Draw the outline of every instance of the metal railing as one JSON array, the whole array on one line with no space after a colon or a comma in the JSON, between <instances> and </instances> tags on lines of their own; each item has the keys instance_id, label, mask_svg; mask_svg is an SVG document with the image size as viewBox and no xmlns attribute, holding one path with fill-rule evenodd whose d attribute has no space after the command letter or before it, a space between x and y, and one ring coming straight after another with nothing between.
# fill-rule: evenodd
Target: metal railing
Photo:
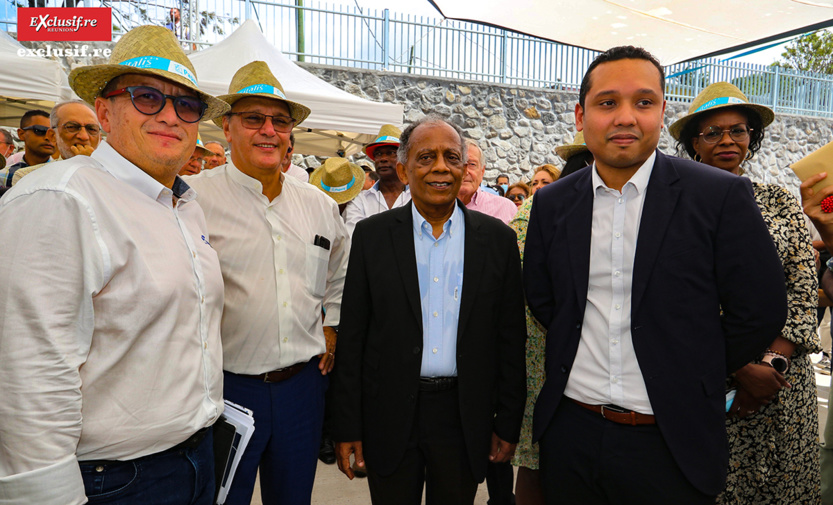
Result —
<instances>
[{"instance_id":1,"label":"metal railing","mask_svg":"<svg viewBox=\"0 0 833 505\"><path fill-rule=\"evenodd\" d=\"M296 5L296 0L0 0L0 29L16 32L16 4L58 6L77 1L78 6L107 6L113 9L114 39L134 26L150 23L164 25L171 21L171 8L181 9L181 26L178 35L188 49L198 49L222 40L247 18L257 21L266 37L285 54L297 61L408 73L430 76L572 91L578 91L582 76L597 52L564 45L484 25L418 16L395 14L388 11L363 11L354 7L323 4ZM753 102L766 105L781 113L833 117L833 76L794 71L742 62L710 59L667 67L667 96L670 100L688 102L710 83L725 80L737 84Z\"/></svg>"}]
</instances>

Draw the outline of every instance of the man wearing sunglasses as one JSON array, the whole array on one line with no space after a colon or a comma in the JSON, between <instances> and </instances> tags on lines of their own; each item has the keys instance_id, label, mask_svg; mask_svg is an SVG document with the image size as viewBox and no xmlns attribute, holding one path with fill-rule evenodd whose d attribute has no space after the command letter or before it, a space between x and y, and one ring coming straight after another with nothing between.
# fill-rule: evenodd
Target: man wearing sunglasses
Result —
<instances>
[{"instance_id":1,"label":"man wearing sunglasses","mask_svg":"<svg viewBox=\"0 0 833 505\"><path fill-rule=\"evenodd\" d=\"M50 127L49 114L42 110L36 109L26 112L21 118L17 136L24 142L25 148L22 158L9 166L6 170L0 173L0 186L8 187L12 185L13 177L18 170L27 167L41 164L51 161L51 157L55 151L55 136Z\"/></svg>"},{"instance_id":2,"label":"man wearing sunglasses","mask_svg":"<svg viewBox=\"0 0 833 505\"><path fill-rule=\"evenodd\" d=\"M0 229L0 322L0 391L4 392L0 412L0 487L4 504L129 504L212 505L214 499L214 471L211 427L223 412L220 328L223 294L222 276L195 193L176 173L194 150L199 120L224 114L229 106L198 89L194 68L169 30L158 26L141 26L125 34L114 46L109 64L75 68L68 82L77 95L95 107L97 121L79 120L78 125L100 124L109 137L91 154L49 164L19 181L0 201L0 219L8 220Z\"/></svg>"},{"instance_id":3,"label":"man wearing sunglasses","mask_svg":"<svg viewBox=\"0 0 833 505\"><path fill-rule=\"evenodd\" d=\"M231 112L214 122L221 126L232 150L229 163L186 179L198 193L212 241L220 259L225 286L225 301L222 321L224 384L224 398L252 410L257 428L242 457L226 502L230 505L250 505L258 468L263 504L310 504L324 413L324 396L336 353L336 329L339 322L343 286L350 242L335 201L321 190L281 172L280 166L290 146L290 131L310 114L310 108L289 99L265 62L255 61L240 68L232 78L228 94L217 97L232 106ZM324 188L338 193L363 183L363 178L338 187Z\"/></svg>"},{"instance_id":4,"label":"man wearing sunglasses","mask_svg":"<svg viewBox=\"0 0 833 505\"><path fill-rule=\"evenodd\" d=\"M62 159L66 160L78 155L91 155L101 140L101 129L92 107L81 100L73 100L57 104L50 113L50 122L55 133L56 145ZM38 169L44 165L34 165L17 170L12 177L12 185L16 184L23 177Z\"/></svg>"}]
</instances>

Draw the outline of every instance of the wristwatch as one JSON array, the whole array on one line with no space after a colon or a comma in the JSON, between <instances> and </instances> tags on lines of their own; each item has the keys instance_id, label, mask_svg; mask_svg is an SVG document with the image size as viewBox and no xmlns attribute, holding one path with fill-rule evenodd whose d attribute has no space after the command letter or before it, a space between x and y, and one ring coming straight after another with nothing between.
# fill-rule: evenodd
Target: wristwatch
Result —
<instances>
[{"instance_id":1,"label":"wristwatch","mask_svg":"<svg viewBox=\"0 0 833 505\"><path fill-rule=\"evenodd\" d=\"M768 350L761 359L761 363L765 363L769 365L779 373L779 374L784 375L789 368L790 364L788 358L782 354L777 352Z\"/></svg>"}]
</instances>

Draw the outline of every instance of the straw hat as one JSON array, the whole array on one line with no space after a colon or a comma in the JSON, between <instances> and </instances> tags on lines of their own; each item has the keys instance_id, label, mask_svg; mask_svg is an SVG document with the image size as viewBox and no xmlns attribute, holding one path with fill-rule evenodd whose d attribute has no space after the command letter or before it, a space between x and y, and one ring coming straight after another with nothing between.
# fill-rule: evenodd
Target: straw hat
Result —
<instances>
[{"instance_id":1,"label":"straw hat","mask_svg":"<svg viewBox=\"0 0 833 505\"><path fill-rule=\"evenodd\" d=\"M675 140L680 140L679 136L687 123L693 119L707 112L727 107L735 107L750 110L759 115L765 127L772 123L775 116L773 111L766 106L750 103L747 97L733 84L726 82L717 82L706 87L692 102L687 115L674 122L669 128L669 132Z\"/></svg>"},{"instance_id":2,"label":"straw hat","mask_svg":"<svg viewBox=\"0 0 833 505\"><path fill-rule=\"evenodd\" d=\"M572 143L559 146L555 148L555 153L565 161L568 161L571 157L589 150L585 144L583 132L579 131L576 134Z\"/></svg>"},{"instance_id":3,"label":"straw hat","mask_svg":"<svg viewBox=\"0 0 833 505\"><path fill-rule=\"evenodd\" d=\"M203 150L205 154L211 155L215 154L214 153L205 147L201 139L201 137L199 133L198 134L196 144L196 148L201 149Z\"/></svg>"},{"instance_id":4,"label":"straw hat","mask_svg":"<svg viewBox=\"0 0 833 505\"><path fill-rule=\"evenodd\" d=\"M309 183L319 188L340 204L349 202L361 192L365 178L365 173L362 168L344 158L336 157L330 157L310 175Z\"/></svg>"},{"instance_id":5,"label":"straw hat","mask_svg":"<svg viewBox=\"0 0 833 505\"><path fill-rule=\"evenodd\" d=\"M378 147L387 145L399 148L400 142L401 130L393 125L387 124L381 127L376 139L371 143L366 146L363 150L368 157L375 161L375 151Z\"/></svg>"},{"instance_id":6,"label":"straw hat","mask_svg":"<svg viewBox=\"0 0 833 505\"><path fill-rule=\"evenodd\" d=\"M296 126L302 123L309 115L311 111L307 106L288 100L282 86L264 61L254 61L238 69L233 77L229 86L229 94L216 97L231 106L242 98L251 97L260 97L274 99L285 102L290 110L290 115L296 122ZM222 117L213 121L222 128Z\"/></svg>"},{"instance_id":7,"label":"straw hat","mask_svg":"<svg viewBox=\"0 0 833 505\"><path fill-rule=\"evenodd\" d=\"M108 64L85 66L74 69L69 76L69 83L74 92L86 102L94 105L96 99L108 83L116 77L126 74L137 74L150 75L163 78L196 92L208 106L203 119L210 119L225 114L229 107L223 102L199 89L195 70L171 31L161 26L145 25L131 30L122 37L113 48Z\"/></svg>"}]
</instances>

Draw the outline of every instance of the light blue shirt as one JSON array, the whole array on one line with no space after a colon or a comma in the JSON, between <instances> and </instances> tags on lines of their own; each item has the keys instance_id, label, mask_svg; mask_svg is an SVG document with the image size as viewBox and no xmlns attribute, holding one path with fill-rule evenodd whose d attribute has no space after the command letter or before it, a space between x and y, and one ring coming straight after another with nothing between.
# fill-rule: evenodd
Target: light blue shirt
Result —
<instances>
[{"instance_id":1,"label":"light blue shirt","mask_svg":"<svg viewBox=\"0 0 833 505\"><path fill-rule=\"evenodd\" d=\"M415 251L421 304L423 331L423 349L421 369L421 377L444 377L457 375L456 360L456 346L463 278L465 225L463 211L456 205L451 217L443 226L443 232L438 239L434 239L432 227L412 204Z\"/></svg>"}]
</instances>

